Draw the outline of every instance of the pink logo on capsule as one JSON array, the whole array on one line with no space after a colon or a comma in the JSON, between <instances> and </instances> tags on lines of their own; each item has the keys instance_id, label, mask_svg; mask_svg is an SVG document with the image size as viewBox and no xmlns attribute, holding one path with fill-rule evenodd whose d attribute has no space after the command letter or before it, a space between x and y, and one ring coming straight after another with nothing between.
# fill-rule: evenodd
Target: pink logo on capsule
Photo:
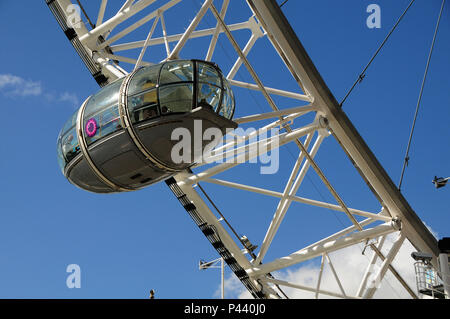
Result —
<instances>
[{"instance_id":1,"label":"pink logo on capsule","mask_svg":"<svg viewBox=\"0 0 450 319\"><path fill-rule=\"evenodd\" d=\"M90 137L92 137L96 134L97 130L97 123L95 119L93 118L92 118L88 120L85 127L86 134Z\"/></svg>"}]
</instances>

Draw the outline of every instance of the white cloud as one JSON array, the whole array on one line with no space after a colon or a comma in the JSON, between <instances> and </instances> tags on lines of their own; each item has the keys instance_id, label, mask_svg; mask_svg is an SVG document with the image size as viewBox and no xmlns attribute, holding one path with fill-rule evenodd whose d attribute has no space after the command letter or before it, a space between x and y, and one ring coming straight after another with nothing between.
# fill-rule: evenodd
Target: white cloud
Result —
<instances>
[{"instance_id":1,"label":"white cloud","mask_svg":"<svg viewBox=\"0 0 450 319\"><path fill-rule=\"evenodd\" d=\"M44 97L48 102L53 103L57 102L62 103L68 104L72 107L79 107L79 100L76 94L68 92L59 93L49 92L43 89L41 82L37 81L27 80L21 77L15 75L9 74L0 74L0 93L5 96L12 97L17 97L40 96Z\"/></svg>"},{"instance_id":2,"label":"white cloud","mask_svg":"<svg viewBox=\"0 0 450 319\"><path fill-rule=\"evenodd\" d=\"M72 106L77 107L79 107L79 100L76 94L71 93L67 92L65 92L59 95L58 101L62 102L66 102Z\"/></svg>"},{"instance_id":3,"label":"white cloud","mask_svg":"<svg viewBox=\"0 0 450 319\"><path fill-rule=\"evenodd\" d=\"M2 93L6 95L17 96L37 96L42 94L42 87L40 82L30 81L32 80L26 80L20 77L14 75L8 74L0 74L0 89Z\"/></svg>"},{"instance_id":4,"label":"white cloud","mask_svg":"<svg viewBox=\"0 0 450 319\"><path fill-rule=\"evenodd\" d=\"M342 284L345 293L350 296L355 296L373 253L369 246L365 251L365 255L362 255L363 245L355 245L329 254L330 258ZM320 259L302 264L303 265L273 273L274 277L277 279L290 282L309 287L316 288L320 268ZM413 246L406 240L392 264L413 291L416 291L416 287L414 267L414 261L411 257L411 254L414 250ZM393 275L390 271L388 271L375 294L373 298L378 299L384 299L401 298L401 299L412 298L409 294ZM232 275L225 280L225 293L227 298L252 298L250 294L243 286L233 273ZM340 293L339 287L331 269L325 260L324 272L323 271L320 289L336 293ZM315 297L316 293L287 287L281 287L288 296L293 299L307 299ZM397 234L392 234L387 237L382 251L385 256L396 238ZM320 293L319 298L335 298ZM382 264L378 257L377 265L378 267Z\"/></svg>"},{"instance_id":5,"label":"white cloud","mask_svg":"<svg viewBox=\"0 0 450 319\"><path fill-rule=\"evenodd\" d=\"M225 298L230 298L251 299L252 297L250 294L239 280L234 274L231 274L231 275L225 278L224 285ZM214 296L214 297L219 298L221 295L221 285L219 285L217 290L215 291Z\"/></svg>"},{"instance_id":6,"label":"white cloud","mask_svg":"<svg viewBox=\"0 0 450 319\"><path fill-rule=\"evenodd\" d=\"M24 80L21 78L13 75L7 74L0 74L0 88L10 85L17 85L19 84Z\"/></svg>"}]
</instances>

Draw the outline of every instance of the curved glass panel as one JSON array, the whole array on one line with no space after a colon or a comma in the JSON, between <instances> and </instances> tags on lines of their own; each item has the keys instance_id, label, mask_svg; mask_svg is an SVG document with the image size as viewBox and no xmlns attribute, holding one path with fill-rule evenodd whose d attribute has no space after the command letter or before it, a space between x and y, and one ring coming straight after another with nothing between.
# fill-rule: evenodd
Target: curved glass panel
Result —
<instances>
[{"instance_id":1,"label":"curved glass panel","mask_svg":"<svg viewBox=\"0 0 450 319\"><path fill-rule=\"evenodd\" d=\"M93 115L99 112L103 109L113 104L118 104L119 93L120 87L123 81L123 77L121 79L109 84L92 96L90 98L85 108L84 115L84 121L86 121L86 118L90 118Z\"/></svg>"},{"instance_id":2,"label":"curved glass panel","mask_svg":"<svg viewBox=\"0 0 450 319\"><path fill-rule=\"evenodd\" d=\"M88 146L102 137L116 131L122 127L120 120L117 103L118 103L120 87L124 79L122 78L106 86L94 95L90 97L84 111L83 122L84 136Z\"/></svg>"},{"instance_id":3,"label":"curved glass panel","mask_svg":"<svg viewBox=\"0 0 450 319\"><path fill-rule=\"evenodd\" d=\"M181 84L169 85L159 88L159 93L160 105L161 113L164 114L180 112L188 112L192 110L193 96L193 84L189 83L185 83Z\"/></svg>"},{"instance_id":4,"label":"curved glass panel","mask_svg":"<svg viewBox=\"0 0 450 319\"><path fill-rule=\"evenodd\" d=\"M156 88L144 92L136 94L128 98L128 107L130 112L131 122L135 123L159 116L159 110L158 103L157 92Z\"/></svg>"},{"instance_id":5,"label":"curved glass panel","mask_svg":"<svg viewBox=\"0 0 450 319\"><path fill-rule=\"evenodd\" d=\"M61 136L59 136L57 142L57 158L58 164L62 172L64 173L64 169L66 164L65 159L62 153L61 142Z\"/></svg>"},{"instance_id":6,"label":"curved glass panel","mask_svg":"<svg viewBox=\"0 0 450 319\"><path fill-rule=\"evenodd\" d=\"M207 107L212 107L213 110L217 112L218 108L220 104L221 92L222 92L221 88L218 87L213 85L201 83L199 83L198 86L198 106Z\"/></svg>"},{"instance_id":7,"label":"curved glass panel","mask_svg":"<svg viewBox=\"0 0 450 319\"><path fill-rule=\"evenodd\" d=\"M100 136L103 137L120 129L122 126L120 122L120 117L118 107L117 105L114 105L101 113L100 128Z\"/></svg>"},{"instance_id":8,"label":"curved glass panel","mask_svg":"<svg viewBox=\"0 0 450 319\"><path fill-rule=\"evenodd\" d=\"M61 131L60 137L63 133L64 133L68 131L68 130L76 125L77 115L78 115L78 111L79 110L75 111L69 119L64 125Z\"/></svg>"},{"instance_id":9,"label":"curved glass panel","mask_svg":"<svg viewBox=\"0 0 450 319\"><path fill-rule=\"evenodd\" d=\"M77 137L76 130L76 120L78 112L77 110L69 119L65 124L62 129L58 138L57 145L57 153L58 163L62 171L64 171L65 166L77 155L80 153L80 149Z\"/></svg>"},{"instance_id":10,"label":"curved glass panel","mask_svg":"<svg viewBox=\"0 0 450 319\"><path fill-rule=\"evenodd\" d=\"M131 80L129 85L127 94L130 96L143 91L156 87L158 82L158 78L161 67L161 65L155 65L153 66L149 66L142 68L136 72Z\"/></svg>"},{"instance_id":11,"label":"curved glass panel","mask_svg":"<svg viewBox=\"0 0 450 319\"><path fill-rule=\"evenodd\" d=\"M234 113L235 104L235 100L233 92L230 87L228 82L225 78L224 81L224 86L225 90L224 91L224 95L222 104L221 109L219 113L220 115L225 117L226 118L231 119Z\"/></svg>"},{"instance_id":12,"label":"curved glass panel","mask_svg":"<svg viewBox=\"0 0 450 319\"><path fill-rule=\"evenodd\" d=\"M179 82L193 82L193 61L174 61L172 62L168 62L164 64L161 70L159 82L160 85Z\"/></svg>"},{"instance_id":13,"label":"curved glass panel","mask_svg":"<svg viewBox=\"0 0 450 319\"><path fill-rule=\"evenodd\" d=\"M222 87L221 78L218 71L211 65L206 63L198 62L198 82L207 83L218 86L218 87Z\"/></svg>"},{"instance_id":14,"label":"curved glass panel","mask_svg":"<svg viewBox=\"0 0 450 319\"><path fill-rule=\"evenodd\" d=\"M85 137L87 145L90 145L99 139L118 130L122 127L118 107L119 106L115 105L105 109L91 117L86 120L84 129Z\"/></svg>"},{"instance_id":15,"label":"curved glass panel","mask_svg":"<svg viewBox=\"0 0 450 319\"><path fill-rule=\"evenodd\" d=\"M73 127L61 137L61 146L62 154L65 160L66 164L68 163L80 153L80 149L75 127Z\"/></svg>"}]
</instances>

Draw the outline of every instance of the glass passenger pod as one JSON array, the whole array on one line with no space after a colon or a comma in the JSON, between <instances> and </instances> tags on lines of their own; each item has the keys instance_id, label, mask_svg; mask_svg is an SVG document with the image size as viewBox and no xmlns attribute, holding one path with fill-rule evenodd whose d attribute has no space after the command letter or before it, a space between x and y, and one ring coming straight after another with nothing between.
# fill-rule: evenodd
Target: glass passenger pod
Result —
<instances>
[{"instance_id":1,"label":"glass passenger pod","mask_svg":"<svg viewBox=\"0 0 450 319\"><path fill-rule=\"evenodd\" d=\"M202 120L202 134L209 127L219 128L224 133L227 128L234 128L238 125L231 120L235 107L234 96L228 83L217 66L212 63L194 60L178 60L140 68L135 72L108 85L87 99L81 112L82 118L77 122L78 111L71 116L62 129L57 141L57 153L59 166L68 179L81 188L96 192L110 192L125 189L129 190L138 189L166 178L194 164L197 159L193 158L187 163L175 163L171 157L171 150L178 141L172 141L171 134L177 128L186 128L193 134L196 120ZM80 126L83 142L80 149L77 133L77 124ZM155 165L145 153L149 154L164 166ZM121 114L120 101L124 102L125 113ZM191 148L190 154L197 153ZM191 145L198 144L191 141ZM168 166L171 170L164 170ZM131 126L126 128L125 123Z\"/></svg>"}]
</instances>

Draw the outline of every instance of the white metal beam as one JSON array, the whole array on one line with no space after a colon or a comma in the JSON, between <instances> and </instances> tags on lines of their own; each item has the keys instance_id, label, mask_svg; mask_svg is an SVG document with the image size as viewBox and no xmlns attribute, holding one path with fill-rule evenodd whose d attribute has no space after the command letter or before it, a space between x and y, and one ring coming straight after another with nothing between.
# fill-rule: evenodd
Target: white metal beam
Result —
<instances>
[{"instance_id":1,"label":"white metal beam","mask_svg":"<svg viewBox=\"0 0 450 319\"><path fill-rule=\"evenodd\" d=\"M129 8L133 4L135 0L126 0L122 7L119 9L118 13L123 12L124 10Z\"/></svg>"},{"instance_id":2,"label":"white metal beam","mask_svg":"<svg viewBox=\"0 0 450 319\"><path fill-rule=\"evenodd\" d=\"M276 234L286 213L289 208L292 201L288 197L295 195L303 180L310 166L310 162L306 160L302 167L293 184L290 189L285 189L282 197L278 205L275 213L263 241L259 252L254 262L255 264L259 264L263 259L268 250L268 249ZM310 153L310 157L314 158L325 136L319 133L317 138ZM303 160L304 155L302 151L300 156ZM292 180L295 176L291 176Z\"/></svg>"},{"instance_id":3,"label":"white metal beam","mask_svg":"<svg viewBox=\"0 0 450 319\"><path fill-rule=\"evenodd\" d=\"M344 289L342 284L330 258L328 254L326 253L324 254L326 258L332 272L335 278L341 292L345 299L347 296Z\"/></svg>"},{"instance_id":4,"label":"white metal beam","mask_svg":"<svg viewBox=\"0 0 450 319\"><path fill-rule=\"evenodd\" d=\"M157 0L141 0L131 7L121 12L118 12L115 16L96 27L84 35L80 37L80 41L84 44L91 48L95 48L98 37L109 31L111 31L118 25L130 17L138 13L143 10L147 7L155 2Z\"/></svg>"},{"instance_id":5,"label":"white metal beam","mask_svg":"<svg viewBox=\"0 0 450 319\"><path fill-rule=\"evenodd\" d=\"M191 34L196 28L203 17L206 13L212 2L212 0L205 0L205 1L195 17L194 18L191 23L186 30L179 41L174 48L168 57L167 60L171 60L177 58L181 50L182 49L189 38Z\"/></svg>"},{"instance_id":6,"label":"white metal beam","mask_svg":"<svg viewBox=\"0 0 450 319\"><path fill-rule=\"evenodd\" d=\"M372 238L377 237L398 231L398 228L395 223L386 223L375 227L363 230L339 239L328 241L316 246L307 249L303 249L293 253L285 257L280 258L265 264L255 265L250 269L248 271L251 276L259 276L282 269L319 256L324 253L328 253L334 251L354 245Z\"/></svg>"},{"instance_id":7,"label":"white metal beam","mask_svg":"<svg viewBox=\"0 0 450 319\"><path fill-rule=\"evenodd\" d=\"M202 199L194 188L179 181L187 179L186 173L181 173L175 176L175 178L178 182L177 184L195 206L197 210L208 225L212 225L215 229L220 239L227 249L237 261L239 265L245 269L251 266L249 261L242 250L238 246L227 231L223 226L220 221L213 213ZM265 292L273 298L277 298L276 293L269 287L265 287ZM255 280L253 280L255 286L259 287L259 283Z\"/></svg>"},{"instance_id":8,"label":"white metal beam","mask_svg":"<svg viewBox=\"0 0 450 319\"><path fill-rule=\"evenodd\" d=\"M356 296L361 297L363 293L366 288L369 276L370 276L374 266L378 257L378 255L374 252L372 257L370 261L364 274L359 287L357 291ZM382 236L377 247L380 252L382 248L386 239L386 236Z\"/></svg>"},{"instance_id":9,"label":"white metal beam","mask_svg":"<svg viewBox=\"0 0 450 319\"><path fill-rule=\"evenodd\" d=\"M205 59L207 61L211 61L217 42L219 34L220 34L221 28L220 24L217 22L213 35L211 39ZM222 6L220 14L221 18L224 19L227 11L230 0L224 0L222 4Z\"/></svg>"},{"instance_id":10,"label":"white metal beam","mask_svg":"<svg viewBox=\"0 0 450 319\"><path fill-rule=\"evenodd\" d=\"M159 8L153 11L147 15L118 33L111 37L106 41L95 46L95 50L101 50L129 34L146 23L157 17L162 12L178 4L182 0L172 0ZM150 47L151 42L146 44ZM145 45L145 39L142 44ZM104 23L105 25L109 20ZM117 50L112 49L116 52ZM115 18L110 19L114 20ZM124 21L120 21L120 23ZM95 31L96 29L92 30Z\"/></svg>"},{"instance_id":11,"label":"white metal beam","mask_svg":"<svg viewBox=\"0 0 450 319\"><path fill-rule=\"evenodd\" d=\"M268 119L273 118L280 117L286 115L293 114L302 115L308 113L317 109L318 108L310 104L308 105L302 106L286 109L285 109L278 111L270 112L259 114L250 115L235 119L233 121L239 124L243 124L245 123Z\"/></svg>"},{"instance_id":12,"label":"white metal beam","mask_svg":"<svg viewBox=\"0 0 450 319\"><path fill-rule=\"evenodd\" d=\"M437 241L414 212L369 148L342 110L318 72L289 23L274 0L247 0L250 6L267 33L270 40L295 78L298 79L299 85L320 104L329 122L330 128L338 141L361 173L363 178L371 187L377 196L395 217L399 217L403 223L403 232L414 246L420 250L431 252L434 256L438 255Z\"/></svg>"},{"instance_id":13,"label":"white metal beam","mask_svg":"<svg viewBox=\"0 0 450 319\"><path fill-rule=\"evenodd\" d=\"M235 76L243 62L243 59L239 56L231 69L226 77L228 80L232 80ZM258 38L255 34L252 34L249 40L242 51L242 53L246 56L247 56L251 49L253 47L256 42Z\"/></svg>"},{"instance_id":14,"label":"white metal beam","mask_svg":"<svg viewBox=\"0 0 450 319\"><path fill-rule=\"evenodd\" d=\"M318 278L318 280L315 293L315 299L319 299L318 298L320 291L320 287L323 273L324 267L325 256L323 253L321 260L321 264L319 273Z\"/></svg>"},{"instance_id":15,"label":"white metal beam","mask_svg":"<svg viewBox=\"0 0 450 319\"><path fill-rule=\"evenodd\" d=\"M188 175L181 183L192 185L198 183L198 182L211 177L244 162L246 160L250 160L259 155L271 151L273 147L279 147L293 140L308 134L318 129L318 124L311 124L295 130L290 133L285 133L281 134L276 138L271 138L267 141L259 141L257 147L252 150L249 145L245 146L246 151L250 149L250 152L241 154L234 158L231 163L225 163L217 165L202 172L195 174Z\"/></svg>"},{"instance_id":16,"label":"white metal beam","mask_svg":"<svg viewBox=\"0 0 450 319\"><path fill-rule=\"evenodd\" d=\"M405 235L400 232L398 237L394 243L385 259L377 273L373 278L370 283L369 287L366 291L363 297L364 299L368 299L372 298L378 288L378 284L383 280L384 276L389 268L390 265L394 259L401 247L405 239Z\"/></svg>"},{"instance_id":17,"label":"white metal beam","mask_svg":"<svg viewBox=\"0 0 450 319\"><path fill-rule=\"evenodd\" d=\"M170 47L169 42L167 38L167 33L165 21L164 17L164 13L162 11L159 16L160 16L161 24L163 35L164 42L167 56L167 58L170 54Z\"/></svg>"},{"instance_id":18,"label":"white metal beam","mask_svg":"<svg viewBox=\"0 0 450 319\"><path fill-rule=\"evenodd\" d=\"M102 68L102 72L112 81L125 73L119 66L108 64L108 59L121 61L139 65L147 47L159 44L165 44L168 58L175 58L189 38L212 36L206 57L211 60L219 34L225 33L238 54L238 59L229 74L230 82L233 86L261 91L274 112L241 117L239 124L277 117L281 119L265 127L271 127L288 123L285 127L288 133L280 135L285 143L295 140L303 155L308 156L309 143L302 144L297 138L307 133L291 129L289 121L307 111L315 111L326 115L331 131L360 171L381 202L393 216L402 218L403 226L402 233L420 250L436 253L435 241L430 238L429 233L406 202L363 141L337 104L281 12L275 0L247 0L256 16L257 20L252 16L247 22L230 25L225 25L224 18L230 0L224 0L220 14L215 8L212 0L206 0L202 8L186 31L182 34L168 36L165 27L163 12L182 0L172 0L98 46L98 36L108 33L121 23L155 2L154 0L127 0L117 14L107 21L103 21L107 0L101 0L96 28L88 32L84 26L76 31L87 52ZM210 177L235 165L231 163L226 163L194 175L181 174L177 177L180 186L185 188L195 200L201 214L214 219L206 204L198 197L192 185L201 180L276 197L281 199L284 204L294 201L344 212L349 216L354 225L282 259L271 262L254 269L247 259L239 257L239 262L254 275L258 276L271 269L276 269L316 256L318 250L323 257L328 252L362 242L360 236L376 236L389 232L381 226L374 228L378 231L363 230L363 227L377 220L388 221L393 217L348 208L331 187L331 190L340 205L331 204L295 196L286 191L292 189L294 181L290 179L283 193L263 189L240 184L211 179ZM247 59L247 55L257 39L266 34L302 89L303 94L265 87ZM152 19L156 18L146 40L110 46L114 52L134 48L142 48L138 60L110 54L106 52L92 52L112 44ZM273 94L312 103L299 108L299 113L292 113L293 109L279 110L269 94ZM217 19L216 27L204 30L195 30L199 22L209 7ZM251 29L252 36L244 49L240 49L230 31ZM218 149L223 152L231 148L244 152L241 156L258 156L260 152L250 152L250 146L237 148L238 142L245 142L251 135L239 139ZM256 84L240 82L232 79L241 65L245 64ZM374 245L375 252L374 259L379 258L383 260L383 272L378 274L382 279L387 269L393 269L389 260L394 258L389 254L385 259ZM160 38L152 38L152 34L157 21L160 16L164 36ZM311 164L328 187L328 182L310 156ZM276 147L271 138L261 142L262 146ZM359 223L353 218L353 214L370 218ZM70 0L57 0L65 9ZM179 41L171 53L169 43ZM307 141L318 127L309 129ZM238 254L231 243L226 240L226 245L230 245L232 251ZM320 278L316 289L310 288L305 289L320 291ZM281 222L282 216L278 216L274 228L276 234L276 223ZM245 157L234 157L237 163ZM345 292L341 288L342 294L337 294L345 298ZM365 295L370 297L371 291L367 290ZM354 231L361 231L351 235L347 235ZM271 283L277 284L276 280L272 279Z\"/></svg>"},{"instance_id":19,"label":"white metal beam","mask_svg":"<svg viewBox=\"0 0 450 319\"><path fill-rule=\"evenodd\" d=\"M252 186L237 183L218 179L207 178L202 181L215 184L257 193L265 195L279 198L283 198L283 193ZM288 199L301 203L309 205L314 206L330 209L335 211L344 212L341 206L329 203L319 201L297 196L289 196ZM381 214L377 214L364 211L357 209L352 208L348 208L352 214L370 218L373 221L378 221L376 220L387 222L392 220L392 218L388 216ZM360 226L365 226L360 222Z\"/></svg>"},{"instance_id":20,"label":"white metal beam","mask_svg":"<svg viewBox=\"0 0 450 319\"><path fill-rule=\"evenodd\" d=\"M142 41L137 41L112 45L109 47L115 52L140 48L144 45L145 40L140 40ZM210 36L214 33L215 29L210 27L210 29L198 30L191 32L190 39L203 37ZM250 28L249 22L241 22L243 23L238 23L228 26L231 31L241 30ZM160 45L165 43L164 37L153 38L149 43L149 46ZM171 43L172 42L176 42L180 40L184 33L183 34L167 35L167 42Z\"/></svg>"},{"instance_id":21,"label":"white metal beam","mask_svg":"<svg viewBox=\"0 0 450 319\"><path fill-rule=\"evenodd\" d=\"M261 280L263 281L279 285L298 289L312 292L316 292L316 288L314 288L298 284L291 283L286 281L270 278L265 278ZM319 290L320 295L321 294L328 295L334 297L341 298L358 299L360 298L345 296L341 294L329 291L323 290Z\"/></svg>"},{"instance_id":22,"label":"white metal beam","mask_svg":"<svg viewBox=\"0 0 450 319\"><path fill-rule=\"evenodd\" d=\"M157 16L154 21L146 39L145 43L141 51L137 61L135 65L134 70L137 70L139 67L142 61L144 55L146 51L148 44L148 43L152 36L158 22L160 16Z\"/></svg>"},{"instance_id":23,"label":"white metal beam","mask_svg":"<svg viewBox=\"0 0 450 319\"><path fill-rule=\"evenodd\" d=\"M105 11L108 0L102 0L99 10L99 11L96 22L96 26L101 25L103 21Z\"/></svg>"},{"instance_id":24,"label":"white metal beam","mask_svg":"<svg viewBox=\"0 0 450 319\"><path fill-rule=\"evenodd\" d=\"M312 98L310 96L302 94L291 92L273 88L268 87L264 87L267 93L282 96L299 100L308 102L312 102ZM261 91L260 87L257 85L231 79L227 79L231 85L239 87L253 90L257 91Z\"/></svg>"}]
</instances>

